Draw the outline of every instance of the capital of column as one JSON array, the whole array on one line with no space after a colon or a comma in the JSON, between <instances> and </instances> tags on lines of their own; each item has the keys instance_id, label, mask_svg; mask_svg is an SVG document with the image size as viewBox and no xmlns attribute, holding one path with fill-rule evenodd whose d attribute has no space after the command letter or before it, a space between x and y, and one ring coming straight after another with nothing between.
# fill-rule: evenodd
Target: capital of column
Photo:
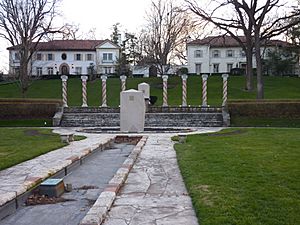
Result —
<instances>
[{"instance_id":1,"label":"capital of column","mask_svg":"<svg viewBox=\"0 0 300 225\"><path fill-rule=\"evenodd\" d=\"M64 75L63 75L60 77L63 82L66 82L68 80L68 76Z\"/></svg>"},{"instance_id":2,"label":"capital of column","mask_svg":"<svg viewBox=\"0 0 300 225\"><path fill-rule=\"evenodd\" d=\"M81 80L83 81L87 81L88 80L88 76L81 76Z\"/></svg>"},{"instance_id":3,"label":"capital of column","mask_svg":"<svg viewBox=\"0 0 300 225\"><path fill-rule=\"evenodd\" d=\"M123 75L121 76L120 77L121 81L126 81L127 77L128 76Z\"/></svg>"},{"instance_id":4,"label":"capital of column","mask_svg":"<svg viewBox=\"0 0 300 225\"><path fill-rule=\"evenodd\" d=\"M168 79L168 75L163 75L162 77L163 81L167 81Z\"/></svg>"},{"instance_id":5,"label":"capital of column","mask_svg":"<svg viewBox=\"0 0 300 225\"><path fill-rule=\"evenodd\" d=\"M208 78L208 75L204 74L203 76L202 74L202 79L205 80L209 79Z\"/></svg>"},{"instance_id":6,"label":"capital of column","mask_svg":"<svg viewBox=\"0 0 300 225\"><path fill-rule=\"evenodd\" d=\"M188 76L188 75L185 74L181 76L182 80L187 80Z\"/></svg>"},{"instance_id":7,"label":"capital of column","mask_svg":"<svg viewBox=\"0 0 300 225\"><path fill-rule=\"evenodd\" d=\"M106 75L102 75L101 78L102 81L106 81L107 80L107 76Z\"/></svg>"},{"instance_id":8,"label":"capital of column","mask_svg":"<svg viewBox=\"0 0 300 225\"><path fill-rule=\"evenodd\" d=\"M228 74L222 74L222 76L223 80L227 80L229 76Z\"/></svg>"}]
</instances>

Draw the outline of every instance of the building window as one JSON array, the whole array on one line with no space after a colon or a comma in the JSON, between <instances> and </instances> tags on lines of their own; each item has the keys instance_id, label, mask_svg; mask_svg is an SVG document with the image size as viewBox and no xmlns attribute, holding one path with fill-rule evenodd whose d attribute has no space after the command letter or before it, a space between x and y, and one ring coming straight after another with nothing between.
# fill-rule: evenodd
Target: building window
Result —
<instances>
[{"instance_id":1,"label":"building window","mask_svg":"<svg viewBox=\"0 0 300 225\"><path fill-rule=\"evenodd\" d=\"M80 75L82 74L82 67L75 67L75 74Z\"/></svg>"},{"instance_id":2,"label":"building window","mask_svg":"<svg viewBox=\"0 0 300 225\"><path fill-rule=\"evenodd\" d=\"M112 61L113 59L113 54L111 53L103 53L103 61Z\"/></svg>"},{"instance_id":3,"label":"building window","mask_svg":"<svg viewBox=\"0 0 300 225\"><path fill-rule=\"evenodd\" d=\"M54 55L52 53L48 53L50 54L47 54L47 60L49 61L53 61L54 59Z\"/></svg>"},{"instance_id":4,"label":"building window","mask_svg":"<svg viewBox=\"0 0 300 225\"><path fill-rule=\"evenodd\" d=\"M212 53L213 58L219 58L220 56L220 51L218 50L213 50L213 55Z\"/></svg>"},{"instance_id":5,"label":"building window","mask_svg":"<svg viewBox=\"0 0 300 225\"><path fill-rule=\"evenodd\" d=\"M62 60L66 60L67 58L67 54L65 53L64 52L61 56Z\"/></svg>"},{"instance_id":6,"label":"building window","mask_svg":"<svg viewBox=\"0 0 300 225\"><path fill-rule=\"evenodd\" d=\"M82 61L82 55L80 54L75 54L75 60L78 61Z\"/></svg>"},{"instance_id":7,"label":"building window","mask_svg":"<svg viewBox=\"0 0 300 225\"><path fill-rule=\"evenodd\" d=\"M41 53L37 53L36 56L36 60L41 61L42 61L42 54Z\"/></svg>"},{"instance_id":8,"label":"building window","mask_svg":"<svg viewBox=\"0 0 300 225\"><path fill-rule=\"evenodd\" d=\"M233 64L232 63L228 63L227 66L227 72L230 73L233 67Z\"/></svg>"},{"instance_id":9,"label":"building window","mask_svg":"<svg viewBox=\"0 0 300 225\"><path fill-rule=\"evenodd\" d=\"M14 60L16 61L20 61L20 54L21 53L17 52L15 53L14 54Z\"/></svg>"},{"instance_id":10,"label":"building window","mask_svg":"<svg viewBox=\"0 0 300 225\"><path fill-rule=\"evenodd\" d=\"M111 74L112 72L112 67L104 67L104 74Z\"/></svg>"},{"instance_id":11,"label":"building window","mask_svg":"<svg viewBox=\"0 0 300 225\"><path fill-rule=\"evenodd\" d=\"M19 76L20 74L20 67L16 66L18 67L14 67L13 69L14 75Z\"/></svg>"},{"instance_id":12,"label":"building window","mask_svg":"<svg viewBox=\"0 0 300 225\"><path fill-rule=\"evenodd\" d=\"M53 67L48 67L47 70L47 74L49 75L53 75L54 73Z\"/></svg>"},{"instance_id":13,"label":"building window","mask_svg":"<svg viewBox=\"0 0 300 225\"><path fill-rule=\"evenodd\" d=\"M213 64L213 73L219 73L219 64Z\"/></svg>"},{"instance_id":14,"label":"building window","mask_svg":"<svg viewBox=\"0 0 300 225\"><path fill-rule=\"evenodd\" d=\"M227 57L234 57L234 50L227 50L226 53Z\"/></svg>"},{"instance_id":15,"label":"building window","mask_svg":"<svg viewBox=\"0 0 300 225\"><path fill-rule=\"evenodd\" d=\"M241 50L240 53L240 57L244 58L245 56L246 58L246 54L244 50Z\"/></svg>"},{"instance_id":16,"label":"building window","mask_svg":"<svg viewBox=\"0 0 300 225\"><path fill-rule=\"evenodd\" d=\"M86 54L86 61L93 61L93 54Z\"/></svg>"},{"instance_id":17,"label":"building window","mask_svg":"<svg viewBox=\"0 0 300 225\"><path fill-rule=\"evenodd\" d=\"M42 67L37 67L36 70L36 74L39 76L41 76L43 72L43 71Z\"/></svg>"},{"instance_id":18,"label":"building window","mask_svg":"<svg viewBox=\"0 0 300 225\"><path fill-rule=\"evenodd\" d=\"M202 58L203 56L203 51L201 50L195 50L194 54L195 58Z\"/></svg>"},{"instance_id":19,"label":"building window","mask_svg":"<svg viewBox=\"0 0 300 225\"><path fill-rule=\"evenodd\" d=\"M201 64L195 64L195 70L196 74L200 75L201 71Z\"/></svg>"}]
</instances>

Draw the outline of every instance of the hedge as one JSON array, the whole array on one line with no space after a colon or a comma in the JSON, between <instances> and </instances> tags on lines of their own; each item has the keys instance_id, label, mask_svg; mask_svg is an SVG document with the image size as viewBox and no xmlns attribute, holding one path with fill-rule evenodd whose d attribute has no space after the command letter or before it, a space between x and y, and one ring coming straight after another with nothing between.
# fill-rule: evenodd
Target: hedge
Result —
<instances>
[{"instance_id":1,"label":"hedge","mask_svg":"<svg viewBox=\"0 0 300 225\"><path fill-rule=\"evenodd\" d=\"M228 109L231 117L237 117L237 116L254 118L258 117L263 118L286 118L291 119L296 118L300 118L300 100L244 100L233 100L228 102Z\"/></svg>"},{"instance_id":2,"label":"hedge","mask_svg":"<svg viewBox=\"0 0 300 225\"><path fill-rule=\"evenodd\" d=\"M45 99L0 99L0 119L4 120L11 119L51 119L54 115L57 110L58 107L62 105L62 104L61 100Z\"/></svg>"}]
</instances>

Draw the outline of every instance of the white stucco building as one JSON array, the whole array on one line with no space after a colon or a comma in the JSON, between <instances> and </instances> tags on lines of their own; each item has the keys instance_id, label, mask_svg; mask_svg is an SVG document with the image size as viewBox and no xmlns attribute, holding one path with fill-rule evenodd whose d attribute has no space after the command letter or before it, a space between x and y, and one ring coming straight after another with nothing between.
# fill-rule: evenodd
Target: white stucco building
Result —
<instances>
[{"instance_id":1,"label":"white stucco building","mask_svg":"<svg viewBox=\"0 0 300 225\"><path fill-rule=\"evenodd\" d=\"M239 68L246 69L246 57L244 52L237 41L231 37L221 35L223 36L212 36L202 39L194 40L187 43L187 52L188 70L190 74L200 74L207 73L205 74L222 73L228 73L234 68ZM277 40L272 40L267 43L266 47L261 49L261 53L265 59L267 56L269 51L279 47L284 47L290 45L289 43L283 41ZM253 68L257 68L256 67L255 55L253 53ZM241 37L242 39L245 37Z\"/></svg>"},{"instance_id":2,"label":"white stucco building","mask_svg":"<svg viewBox=\"0 0 300 225\"><path fill-rule=\"evenodd\" d=\"M64 74L69 75L73 75L90 74L93 67L94 73L101 74L110 74L115 73L115 69L120 55L120 47L108 40L55 40L47 42L40 42L37 47L37 49L33 56L30 70L33 76L52 75L60 75ZM8 47L9 53L9 70L11 74L15 73L19 70L20 60L18 46Z\"/></svg>"}]
</instances>

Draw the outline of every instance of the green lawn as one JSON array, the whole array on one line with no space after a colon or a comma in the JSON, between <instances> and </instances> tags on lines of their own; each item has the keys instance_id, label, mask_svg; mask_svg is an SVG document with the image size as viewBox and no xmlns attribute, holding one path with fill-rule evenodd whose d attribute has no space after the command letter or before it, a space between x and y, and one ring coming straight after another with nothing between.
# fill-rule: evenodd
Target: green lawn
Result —
<instances>
[{"instance_id":1,"label":"green lawn","mask_svg":"<svg viewBox=\"0 0 300 225\"><path fill-rule=\"evenodd\" d=\"M300 99L300 79L296 77L265 77L265 99ZM61 99L61 80L40 80L33 82L27 94L27 98L52 98ZM236 77L233 76L229 78L229 99L255 99L257 93L253 92L251 93L244 91L245 83L244 77ZM138 83L145 82L149 83L151 87L151 95L158 96L157 106L162 104L162 78L127 78L127 88L137 88ZM213 76L208 79L208 105L220 105L222 96L222 78L219 76ZM190 76L188 79L188 104L193 105L201 105L201 80L199 76ZM69 106L81 106L81 83L80 78L72 78L68 80L68 88ZM171 77L169 80L169 84L168 95L169 105L181 105L181 79L178 77ZM119 104L120 80L117 78L109 78L107 86L108 106L118 106ZM91 106L97 106L101 105L101 82L99 79L92 82L88 82L88 104ZM0 87L0 98L20 98L21 94L19 90L18 86L15 82L14 84L2 85Z\"/></svg>"},{"instance_id":2,"label":"green lawn","mask_svg":"<svg viewBox=\"0 0 300 225\"><path fill-rule=\"evenodd\" d=\"M250 129L228 129L218 133L188 136L186 144L176 144L175 146L181 171L190 194L200 223L202 225L293 225L300 224L300 147L300 129L257 129Z\"/></svg>"},{"instance_id":3,"label":"green lawn","mask_svg":"<svg viewBox=\"0 0 300 225\"><path fill-rule=\"evenodd\" d=\"M7 168L22 162L33 158L40 155L59 148L65 146L65 144L61 143L59 134L54 134L50 129L28 128L0 128L0 134L1 138L0 145L0 170Z\"/></svg>"}]
</instances>

